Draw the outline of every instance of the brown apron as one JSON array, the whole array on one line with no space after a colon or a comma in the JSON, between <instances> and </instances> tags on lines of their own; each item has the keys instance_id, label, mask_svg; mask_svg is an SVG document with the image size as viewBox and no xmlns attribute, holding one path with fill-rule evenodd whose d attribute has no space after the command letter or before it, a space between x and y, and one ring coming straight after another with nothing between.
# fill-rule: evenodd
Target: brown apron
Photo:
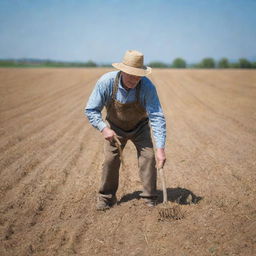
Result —
<instances>
[{"instance_id":1,"label":"brown apron","mask_svg":"<svg viewBox=\"0 0 256 256\"><path fill-rule=\"evenodd\" d=\"M148 121L148 116L145 109L144 108L139 101L140 95L141 80L139 83L136 87L136 99L134 102L126 103L122 103L117 100L116 101L116 96L118 89L118 84L121 72L118 72L113 85L113 90L112 97L110 102L107 106L106 108L107 110L107 114L106 119L109 123L110 125L127 132L131 131L137 128L139 125Z\"/></svg>"}]
</instances>

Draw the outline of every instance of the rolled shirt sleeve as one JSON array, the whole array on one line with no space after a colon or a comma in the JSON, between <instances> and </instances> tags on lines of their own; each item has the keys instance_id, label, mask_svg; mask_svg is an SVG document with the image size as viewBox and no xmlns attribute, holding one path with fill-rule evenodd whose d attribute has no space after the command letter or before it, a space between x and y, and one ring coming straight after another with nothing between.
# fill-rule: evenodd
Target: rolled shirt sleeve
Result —
<instances>
[{"instance_id":1,"label":"rolled shirt sleeve","mask_svg":"<svg viewBox=\"0 0 256 256\"><path fill-rule=\"evenodd\" d=\"M165 147L166 135L166 122L161 105L159 99L155 86L152 84L150 80L148 80L146 86L149 86L148 87L145 94L145 106L150 122L150 123L153 133L154 138L156 145L157 148L163 148Z\"/></svg>"},{"instance_id":2,"label":"rolled shirt sleeve","mask_svg":"<svg viewBox=\"0 0 256 256\"><path fill-rule=\"evenodd\" d=\"M101 112L106 102L107 98L106 96L110 81L103 76L97 81L97 82L93 91L91 95L90 96L84 111L91 125L100 131L101 131L108 125L103 121Z\"/></svg>"}]
</instances>

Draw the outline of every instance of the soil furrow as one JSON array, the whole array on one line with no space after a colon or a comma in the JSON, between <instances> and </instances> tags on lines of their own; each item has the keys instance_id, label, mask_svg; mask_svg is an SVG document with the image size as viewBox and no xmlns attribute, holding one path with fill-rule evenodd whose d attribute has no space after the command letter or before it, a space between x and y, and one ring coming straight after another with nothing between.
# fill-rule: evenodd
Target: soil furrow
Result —
<instances>
[{"instance_id":1,"label":"soil furrow","mask_svg":"<svg viewBox=\"0 0 256 256\"><path fill-rule=\"evenodd\" d=\"M56 86L54 93L52 90L47 93L47 95L38 95L37 97L31 98L31 96L28 96L28 100L24 101L19 104L15 104L13 107L3 110L1 110L0 114L3 116L4 115L9 117L5 119L2 117L2 122L7 121L16 117L21 116L25 114L32 113L38 109L44 107L48 104L53 102L60 101L63 97L64 99L68 93L71 97L73 93L74 94L80 93L81 87L83 86L81 82L74 82L65 87L61 86L61 87ZM83 84L89 84L96 80L96 77L92 78L88 80L83 82ZM10 117L10 111L11 113L16 109L17 109L21 111Z\"/></svg>"},{"instance_id":2,"label":"soil furrow","mask_svg":"<svg viewBox=\"0 0 256 256\"><path fill-rule=\"evenodd\" d=\"M48 140L37 143L37 150L31 150L31 153L27 154L23 154L22 156L11 163L10 166L6 166L1 173L3 183L1 187L1 190L6 192L14 186L33 171L41 162L51 149L57 144L61 145L62 139L66 137L66 135L70 137L70 133L74 131L74 135L81 130L81 128L85 126L82 122L79 126L72 126L73 122L71 121L64 129L57 133L56 136L47 138ZM16 161L19 161L20 164L18 168L17 167ZM11 178L11 181L9 181L4 176ZM13 173L13 177L11 176Z\"/></svg>"},{"instance_id":3,"label":"soil furrow","mask_svg":"<svg viewBox=\"0 0 256 256\"><path fill-rule=\"evenodd\" d=\"M13 131L9 136L9 139L6 135L4 138L6 141L6 145L2 140L1 144L4 144L0 149L2 153L6 150L10 148L14 145L17 145L33 135L39 133L45 129L50 129L50 127L61 121L63 122L65 118L72 118L72 114L73 115L80 112L83 116L83 112L84 106L81 106L81 99L83 98L80 94L78 99L73 97L68 106L63 101L62 105L58 106L43 114L38 116L37 120L33 120L32 122L28 122L26 125L22 126L21 131L16 129L17 136Z\"/></svg>"}]
</instances>

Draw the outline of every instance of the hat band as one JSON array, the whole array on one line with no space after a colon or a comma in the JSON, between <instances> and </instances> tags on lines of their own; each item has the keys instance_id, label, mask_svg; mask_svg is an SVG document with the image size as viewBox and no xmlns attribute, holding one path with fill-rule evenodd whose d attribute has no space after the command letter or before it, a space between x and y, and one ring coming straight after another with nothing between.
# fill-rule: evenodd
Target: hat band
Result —
<instances>
[{"instance_id":1,"label":"hat band","mask_svg":"<svg viewBox=\"0 0 256 256\"><path fill-rule=\"evenodd\" d=\"M149 67L144 66L139 68L129 66L123 63L114 63L111 65L118 69L125 72L126 73L133 75L139 76L143 76L147 75L151 73L151 68Z\"/></svg>"}]
</instances>

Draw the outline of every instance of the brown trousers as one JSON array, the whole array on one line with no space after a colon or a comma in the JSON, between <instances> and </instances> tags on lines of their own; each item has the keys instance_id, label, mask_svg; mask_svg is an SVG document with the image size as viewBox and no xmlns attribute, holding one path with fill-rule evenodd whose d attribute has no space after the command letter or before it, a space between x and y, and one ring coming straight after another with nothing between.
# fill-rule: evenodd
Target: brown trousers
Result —
<instances>
[{"instance_id":1,"label":"brown trousers","mask_svg":"<svg viewBox=\"0 0 256 256\"><path fill-rule=\"evenodd\" d=\"M120 140L122 149L124 148L126 144L129 139L133 142L137 150L137 154L139 170L139 175L142 182L143 188L143 192L140 197L156 197L156 181L157 177L156 164L152 140L149 125L147 120L134 130L131 132L125 132L110 124L110 128L114 130ZM104 151L105 159L103 165L102 173L101 184L99 191L99 197L111 200L115 195L118 188L119 180L119 173L120 163L119 152L114 142L105 141L104 147Z\"/></svg>"}]
</instances>

